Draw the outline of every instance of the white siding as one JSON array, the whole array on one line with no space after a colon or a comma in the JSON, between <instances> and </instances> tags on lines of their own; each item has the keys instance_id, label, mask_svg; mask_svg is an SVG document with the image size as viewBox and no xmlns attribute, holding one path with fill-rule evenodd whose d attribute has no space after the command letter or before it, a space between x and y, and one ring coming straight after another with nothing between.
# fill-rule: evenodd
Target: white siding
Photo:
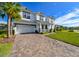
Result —
<instances>
[{"instance_id":1,"label":"white siding","mask_svg":"<svg viewBox=\"0 0 79 59\"><path fill-rule=\"evenodd\" d=\"M35 15L33 13L30 15L31 21L35 20Z\"/></svg>"},{"instance_id":2,"label":"white siding","mask_svg":"<svg viewBox=\"0 0 79 59\"><path fill-rule=\"evenodd\" d=\"M18 13L20 14L21 18L23 18L22 12Z\"/></svg>"},{"instance_id":3,"label":"white siding","mask_svg":"<svg viewBox=\"0 0 79 59\"><path fill-rule=\"evenodd\" d=\"M38 15L36 15L36 20L40 20L40 16Z\"/></svg>"},{"instance_id":4,"label":"white siding","mask_svg":"<svg viewBox=\"0 0 79 59\"><path fill-rule=\"evenodd\" d=\"M52 19L50 18L49 18L48 22L49 20L49 22L50 24Z\"/></svg>"},{"instance_id":5,"label":"white siding","mask_svg":"<svg viewBox=\"0 0 79 59\"><path fill-rule=\"evenodd\" d=\"M46 21L46 19L47 18L43 17L43 21Z\"/></svg>"}]
</instances>

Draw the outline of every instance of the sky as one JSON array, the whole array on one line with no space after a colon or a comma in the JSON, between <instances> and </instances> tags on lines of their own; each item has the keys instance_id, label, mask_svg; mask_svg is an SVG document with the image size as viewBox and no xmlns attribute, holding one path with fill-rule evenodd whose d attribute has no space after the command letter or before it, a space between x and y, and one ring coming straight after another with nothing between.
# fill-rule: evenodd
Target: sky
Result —
<instances>
[{"instance_id":1,"label":"sky","mask_svg":"<svg viewBox=\"0 0 79 59\"><path fill-rule=\"evenodd\" d=\"M46 16L53 16L55 19L55 24L61 25L69 27L75 26L79 26L79 2L19 2L21 5L26 7L30 10L34 12L41 12ZM7 20L5 17L4 21L2 21L2 20L0 17L0 22L4 22L8 21Z\"/></svg>"}]
</instances>

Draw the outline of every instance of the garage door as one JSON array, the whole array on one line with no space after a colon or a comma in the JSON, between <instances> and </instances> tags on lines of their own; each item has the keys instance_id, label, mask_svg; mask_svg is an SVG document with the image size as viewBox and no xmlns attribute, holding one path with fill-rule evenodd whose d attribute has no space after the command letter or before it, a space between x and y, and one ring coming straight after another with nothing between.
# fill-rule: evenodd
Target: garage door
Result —
<instances>
[{"instance_id":1,"label":"garage door","mask_svg":"<svg viewBox=\"0 0 79 59\"><path fill-rule=\"evenodd\" d=\"M35 32L35 26L31 25L16 25L16 30L17 34L24 33L28 33Z\"/></svg>"}]
</instances>

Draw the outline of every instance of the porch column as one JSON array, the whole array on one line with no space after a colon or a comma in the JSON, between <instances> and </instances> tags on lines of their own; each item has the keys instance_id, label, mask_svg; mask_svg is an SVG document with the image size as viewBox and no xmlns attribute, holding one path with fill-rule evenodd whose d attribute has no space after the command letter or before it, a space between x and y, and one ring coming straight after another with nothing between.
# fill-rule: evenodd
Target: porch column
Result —
<instances>
[{"instance_id":1,"label":"porch column","mask_svg":"<svg viewBox=\"0 0 79 59\"><path fill-rule=\"evenodd\" d=\"M45 29L46 24L45 26L44 24L44 32L46 32L46 27Z\"/></svg>"},{"instance_id":2,"label":"porch column","mask_svg":"<svg viewBox=\"0 0 79 59\"><path fill-rule=\"evenodd\" d=\"M53 25L51 23L51 33L53 29Z\"/></svg>"},{"instance_id":3,"label":"porch column","mask_svg":"<svg viewBox=\"0 0 79 59\"><path fill-rule=\"evenodd\" d=\"M37 23L36 25L36 29L35 30L39 31L39 27Z\"/></svg>"},{"instance_id":4,"label":"porch column","mask_svg":"<svg viewBox=\"0 0 79 59\"><path fill-rule=\"evenodd\" d=\"M49 32L49 25L47 25L47 32Z\"/></svg>"},{"instance_id":5,"label":"porch column","mask_svg":"<svg viewBox=\"0 0 79 59\"><path fill-rule=\"evenodd\" d=\"M40 32L42 32L42 27L41 22L39 26Z\"/></svg>"}]
</instances>

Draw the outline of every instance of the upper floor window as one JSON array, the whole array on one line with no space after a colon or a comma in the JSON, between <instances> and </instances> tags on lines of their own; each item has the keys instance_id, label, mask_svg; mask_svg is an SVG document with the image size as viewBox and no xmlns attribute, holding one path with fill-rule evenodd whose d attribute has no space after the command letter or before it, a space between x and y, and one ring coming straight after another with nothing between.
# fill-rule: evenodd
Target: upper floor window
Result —
<instances>
[{"instance_id":1,"label":"upper floor window","mask_svg":"<svg viewBox=\"0 0 79 59\"><path fill-rule=\"evenodd\" d=\"M30 13L26 12L23 12L23 18L30 19Z\"/></svg>"},{"instance_id":2,"label":"upper floor window","mask_svg":"<svg viewBox=\"0 0 79 59\"><path fill-rule=\"evenodd\" d=\"M26 12L23 12L23 18L26 18Z\"/></svg>"},{"instance_id":3,"label":"upper floor window","mask_svg":"<svg viewBox=\"0 0 79 59\"><path fill-rule=\"evenodd\" d=\"M43 16L40 16L40 17L43 22Z\"/></svg>"},{"instance_id":4,"label":"upper floor window","mask_svg":"<svg viewBox=\"0 0 79 59\"><path fill-rule=\"evenodd\" d=\"M26 18L29 19L30 19L30 13L26 13Z\"/></svg>"},{"instance_id":5,"label":"upper floor window","mask_svg":"<svg viewBox=\"0 0 79 59\"><path fill-rule=\"evenodd\" d=\"M48 22L48 18L44 19L47 21L45 22Z\"/></svg>"}]
</instances>

